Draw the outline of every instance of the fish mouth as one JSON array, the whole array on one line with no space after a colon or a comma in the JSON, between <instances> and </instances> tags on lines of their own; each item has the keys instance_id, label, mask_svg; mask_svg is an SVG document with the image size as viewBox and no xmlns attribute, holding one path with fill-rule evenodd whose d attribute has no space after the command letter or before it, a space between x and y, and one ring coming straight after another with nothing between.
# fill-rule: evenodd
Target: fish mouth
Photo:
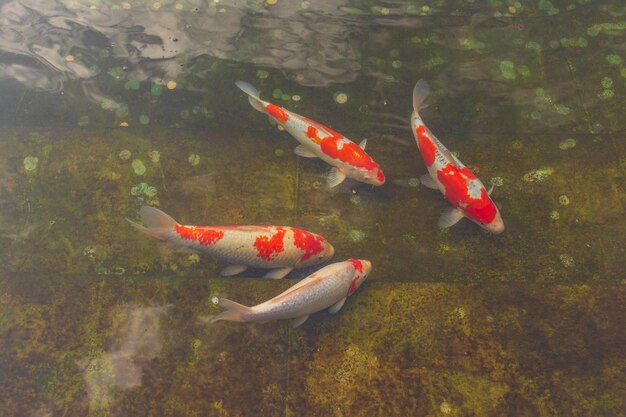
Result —
<instances>
[{"instance_id":1,"label":"fish mouth","mask_svg":"<svg viewBox=\"0 0 626 417\"><path fill-rule=\"evenodd\" d=\"M335 250L333 246L329 243L328 244L325 253L325 258L327 259L331 259L335 254Z\"/></svg>"},{"instance_id":2,"label":"fish mouth","mask_svg":"<svg viewBox=\"0 0 626 417\"><path fill-rule=\"evenodd\" d=\"M371 270L372 266L370 261L368 260L362 260L361 262L363 266L363 269L365 273L369 273Z\"/></svg>"}]
</instances>

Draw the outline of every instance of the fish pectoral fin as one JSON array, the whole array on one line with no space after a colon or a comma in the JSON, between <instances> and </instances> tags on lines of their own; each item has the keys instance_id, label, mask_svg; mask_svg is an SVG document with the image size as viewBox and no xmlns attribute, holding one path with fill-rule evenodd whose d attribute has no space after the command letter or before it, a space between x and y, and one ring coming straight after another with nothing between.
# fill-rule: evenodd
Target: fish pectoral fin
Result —
<instances>
[{"instance_id":1,"label":"fish pectoral fin","mask_svg":"<svg viewBox=\"0 0 626 417\"><path fill-rule=\"evenodd\" d=\"M294 153L299 156L307 158L314 158L318 157L317 155L312 152L314 151L312 151L303 145L299 145L294 149Z\"/></svg>"},{"instance_id":2,"label":"fish pectoral fin","mask_svg":"<svg viewBox=\"0 0 626 417\"><path fill-rule=\"evenodd\" d=\"M221 276L232 276L240 273L248 269L248 267L244 265L229 265L221 270L220 273Z\"/></svg>"},{"instance_id":3,"label":"fish pectoral fin","mask_svg":"<svg viewBox=\"0 0 626 417\"><path fill-rule=\"evenodd\" d=\"M464 213L461 209L453 207L448 207L450 208L445 209L441 215L437 223L438 227L443 229L452 226L458 222L464 217Z\"/></svg>"},{"instance_id":4,"label":"fish pectoral fin","mask_svg":"<svg viewBox=\"0 0 626 417\"><path fill-rule=\"evenodd\" d=\"M367 142L367 139L363 139L359 144L358 146L363 150L365 150Z\"/></svg>"},{"instance_id":5,"label":"fish pectoral fin","mask_svg":"<svg viewBox=\"0 0 626 417\"><path fill-rule=\"evenodd\" d=\"M328 310L329 313L331 314L335 314L341 309L345 302L347 298L348 297L344 297L343 299L331 306Z\"/></svg>"},{"instance_id":6,"label":"fish pectoral fin","mask_svg":"<svg viewBox=\"0 0 626 417\"><path fill-rule=\"evenodd\" d=\"M421 184L428 188L434 189L438 189L438 187L435 181L430 175L431 174L424 174L424 175L420 177L420 180Z\"/></svg>"},{"instance_id":7,"label":"fish pectoral fin","mask_svg":"<svg viewBox=\"0 0 626 417\"><path fill-rule=\"evenodd\" d=\"M279 268L273 269L268 272L264 275L264 278L273 279L281 279L291 272L294 269L291 267L285 267L283 268Z\"/></svg>"},{"instance_id":8,"label":"fish pectoral fin","mask_svg":"<svg viewBox=\"0 0 626 417\"><path fill-rule=\"evenodd\" d=\"M346 176L341 170L336 167L333 167L330 171L327 178L327 184L329 188L332 188L340 184L345 180Z\"/></svg>"},{"instance_id":9,"label":"fish pectoral fin","mask_svg":"<svg viewBox=\"0 0 626 417\"><path fill-rule=\"evenodd\" d=\"M490 196L494 189L495 185L496 184L492 184L489 190L488 191L488 195Z\"/></svg>"},{"instance_id":10,"label":"fish pectoral fin","mask_svg":"<svg viewBox=\"0 0 626 417\"><path fill-rule=\"evenodd\" d=\"M299 326L305 322L309 317L308 313L307 315L306 315L293 319L292 323L292 327L295 328Z\"/></svg>"}]
</instances>

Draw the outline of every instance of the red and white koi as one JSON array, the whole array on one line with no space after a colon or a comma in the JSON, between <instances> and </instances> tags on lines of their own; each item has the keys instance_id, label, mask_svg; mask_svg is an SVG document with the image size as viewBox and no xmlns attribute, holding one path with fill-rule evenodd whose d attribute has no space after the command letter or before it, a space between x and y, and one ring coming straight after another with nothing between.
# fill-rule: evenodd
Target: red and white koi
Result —
<instances>
[{"instance_id":1,"label":"red and white koi","mask_svg":"<svg viewBox=\"0 0 626 417\"><path fill-rule=\"evenodd\" d=\"M282 226L204 226L182 225L165 213L153 207L142 206L140 212L145 227L127 219L134 228L152 236L179 246L206 253L230 264L219 273L224 276L230 276L243 272L249 267L271 269L264 277L269 278L282 278L295 268L302 268L326 261L334 256L334 248L326 239L319 235L297 228Z\"/></svg>"},{"instance_id":2,"label":"red and white koi","mask_svg":"<svg viewBox=\"0 0 626 417\"><path fill-rule=\"evenodd\" d=\"M444 146L426 126L418 113L430 91L428 84L425 80L419 80L416 84L413 91L413 105L414 109L411 119L411 126L420 152L428 170L428 174L421 177L420 181L427 187L440 190L453 207L446 209L438 220L438 226L445 229L455 224L465 216L488 231L497 234L503 232L504 224L498 209L490 197L493 187L488 191L477 177L457 158Z\"/></svg>"},{"instance_id":3,"label":"red and white koi","mask_svg":"<svg viewBox=\"0 0 626 417\"><path fill-rule=\"evenodd\" d=\"M212 318L211 322L222 320L245 322L274 320L279 319L294 319L292 326L296 327L305 322L311 314L326 309L332 314L337 313L345 302L347 297L353 294L364 281L371 271L371 263L367 260L350 259L346 261L331 264L315 272L277 296L267 301L252 307L244 306L228 299L213 297L213 303L228 309Z\"/></svg>"},{"instance_id":4,"label":"red and white koi","mask_svg":"<svg viewBox=\"0 0 626 417\"><path fill-rule=\"evenodd\" d=\"M271 103L264 101L259 98L260 93L249 83L237 80L236 85L249 96L249 102L255 109L268 115L292 135L300 144L295 148L294 152L301 157L312 158L318 157L333 167L328 176L327 182L329 187L333 187L343 182L346 177L369 184L378 186L384 184L385 178L382 168L365 152L366 138L358 145L348 139L342 135L323 125L307 118L294 113Z\"/></svg>"}]
</instances>

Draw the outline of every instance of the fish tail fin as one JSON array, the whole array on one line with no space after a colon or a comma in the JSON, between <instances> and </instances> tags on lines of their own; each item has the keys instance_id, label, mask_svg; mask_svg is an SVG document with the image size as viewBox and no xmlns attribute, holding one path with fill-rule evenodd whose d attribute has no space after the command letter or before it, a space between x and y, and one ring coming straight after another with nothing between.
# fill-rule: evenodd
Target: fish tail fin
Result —
<instances>
[{"instance_id":1,"label":"fish tail fin","mask_svg":"<svg viewBox=\"0 0 626 417\"><path fill-rule=\"evenodd\" d=\"M250 312L251 308L240 304L230 300L223 298L213 297L212 302L217 305L226 308L226 311L219 314L211 319L211 323L222 320L231 321L240 321L238 322L246 321L243 314Z\"/></svg>"},{"instance_id":2,"label":"fish tail fin","mask_svg":"<svg viewBox=\"0 0 626 417\"><path fill-rule=\"evenodd\" d=\"M159 239L164 240L164 235L175 227L178 223L173 218L162 211L153 207L147 206L142 206L140 210L142 221L145 225L145 226L140 225L128 219L126 219L131 225L135 229Z\"/></svg>"},{"instance_id":3,"label":"fish tail fin","mask_svg":"<svg viewBox=\"0 0 626 417\"><path fill-rule=\"evenodd\" d=\"M236 86L248 95L248 99L251 105L257 110L263 112L264 110L263 102L260 98L260 93L254 86L247 82L239 80L235 82Z\"/></svg>"},{"instance_id":4,"label":"fish tail fin","mask_svg":"<svg viewBox=\"0 0 626 417\"><path fill-rule=\"evenodd\" d=\"M426 80L420 79L415 85L413 91L413 108L416 113L423 108L427 107L424 102L430 93L430 88Z\"/></svg>"}]
</instances>

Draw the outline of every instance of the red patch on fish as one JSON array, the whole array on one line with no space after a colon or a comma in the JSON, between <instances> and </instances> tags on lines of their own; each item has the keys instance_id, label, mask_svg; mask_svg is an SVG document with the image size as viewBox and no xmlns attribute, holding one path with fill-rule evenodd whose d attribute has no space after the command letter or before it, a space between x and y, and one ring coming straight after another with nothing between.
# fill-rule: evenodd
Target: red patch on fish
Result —
<instances>
[{"instance_id":1,"label":"red patch on fish","mask_svg":"<svg viewBox=\"0 0 626 417\"><path fill-rule=\"evenodd\" d=\"M289 118L289 117L285 110L280 107L270 103L266 106L266 110L269 115L273 117L281 123L286 123Z\"/></svg>"},{"instance_id":2,"label":"red patch on fish","mask_svg":"<svg viewBox=\"0 0 626 417\"><path fill-rule=\"evenodd\" d=\"M266 236L261 236L257 237L253 245L257 251L257 257L261 258L267 261L271 260L284 250L284 246L283 242L286 231L285 229L279 227L276 234L275 234L269 238Z\"/></svg>"},{"instance_id":3,"label":"red patch on fish","mask_svg":"<svg viewBox=\"0 0 626 417\"><path fill-rule=\"evenodd\" d=\"M318 130L313 126L309 125L306 132L305 131L306 136L316 143L319 144L321 141L317 134Z\"/></svg>"},{"instance_id":4,"label":"red patch on fish","mask_svg":"<svg viewBox=\"0 0 626 417\"><path fill-rule=\"evenodd\" d=\"M425 163L429 167L434 163L435 159L436 151L436 147L433 141L429 136L425 125L421 124L416 128L417 141L419 149Z\"/></svg>"},{"instance_id":5,"label":"red patch on fish","mask_svg":"<svg viewBox=\"0 0 626 417\"><path fill-rule=\"evenodd\" d=\"M363 271L363 266L361 261L357 260L350 259L345 262L350 262L354 267L355 271L359 272L360 273L356 274L352 281L348 292L348 296L352 295L357 289L357 285L358 281L362 275Z\"/></svg>"},{"instance_id":6,"label":"red patch on fish","mask_svg":"<svg viewBox=\"0 0 626 417\"><path fill-rule=\"evenodd\" d=\"M319 129L313 125L309 125L305 134L314 142L320 145L322 152L332 158L359 168L364 168L368 170L379 168L378 164L361 148L356 144L348 140L342 135L325 126L319 124L309 119L305 119L313 124L318 125L330 135L322 138L318 135ZM384 181L384 175L381 170L377 175L379 180Z\"/></svg>"},{"instance_id":7,"label":"red patch on fish","mask_svg":"<svg viewBox=\"0 0 626 417\"><path fill-rule=\"evenodd\" d=\"M192 226L176 225L174 228L175 232L184 240L188 240L195 241L204 246L208 246L214 244L224 237L224 231L212 229L208 227L200 227Z\"/></svg>"},{"instance_id":8,"label":"red patch on fish","mask_svg":"<svg viewBox=\"0 0 626 417\"><path fill-rule=\"evenodd\" d=\"M293 228L292 230L294 235L294 245L298 248L304 251L304 253L299 260L302 262L317 254L321 253L324 249L324 243L325 239L321 236L313 234L303 230Z\"/></svg>"},{"instance_id":9,"label":"red patch on fish","mask_svg":"<svg viewBox=\"0 0 626 417\"><path fill-rule=\"evenodd\" d=\"M468 217L486 224L491 223L498 213L494 203L489 197L485 188L481 187L479 198L473 198L469 195L468 182L477 179L473 173L466 167L458 168L451 164L449 164L437 172L438 179L445 188L444 196L453 206L461 208Z\"/></svg>"}]
</instances>

